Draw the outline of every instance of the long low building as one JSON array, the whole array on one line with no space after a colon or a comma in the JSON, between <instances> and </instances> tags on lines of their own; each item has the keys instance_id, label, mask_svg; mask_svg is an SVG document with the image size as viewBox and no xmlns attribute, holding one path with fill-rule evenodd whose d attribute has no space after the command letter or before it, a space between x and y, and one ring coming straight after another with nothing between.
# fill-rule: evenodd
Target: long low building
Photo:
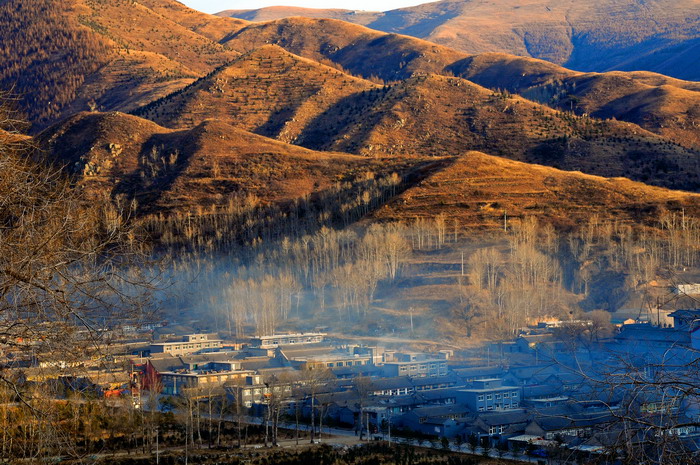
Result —
<instances>
[{"instance_id":1,"label":"long low building","mask_svg":"<svg viewBox=\"0 0 700 465\"><path fill-rule=\"evenodd\" d=\"M158 342L150 344L149 348L150 354L169 354L175 356L179 356L192 354L197 352L218 351L222 346L222 340L213 335L207 334L190 334L182 337L182 340L176 341L172 341Z\"/></svg>"}]
</instances>

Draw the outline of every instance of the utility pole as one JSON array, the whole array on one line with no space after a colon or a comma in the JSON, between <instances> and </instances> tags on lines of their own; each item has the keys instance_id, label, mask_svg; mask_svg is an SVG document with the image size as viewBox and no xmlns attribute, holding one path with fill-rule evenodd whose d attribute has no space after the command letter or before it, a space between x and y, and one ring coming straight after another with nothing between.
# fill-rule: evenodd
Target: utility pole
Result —
<instances>
[{"instance_id":1,"label":"utility pole","mask_svg":"<svg viewBox=\"0 0 700 465\"><path fill-rule=\"evenodd\" d=\"M390 408L387 408L387 413L388 413L387 417L388 437L388 441L391 442L391 412Z\"/></svg>"},{"instance_id":2,"label":"utility pole","mask_svg":"<svg viewBox=\"0 0 700 465\"><path fill-rule=\"evenodd\" d=\"M413 315L413 308L411 307L409 308L410 318L410 323L411 333L413 336L414 332Z\"/></svg>"},{"instance_id":3,"label":"utility pole","mask_svg":"<svg viewBox=\"0 0 700 465\"><path fill-rule=\"evenodd\" d=\"M462 250L461 255L461 276L464 276L464 253Z\"/></svg>"}]
</instances>

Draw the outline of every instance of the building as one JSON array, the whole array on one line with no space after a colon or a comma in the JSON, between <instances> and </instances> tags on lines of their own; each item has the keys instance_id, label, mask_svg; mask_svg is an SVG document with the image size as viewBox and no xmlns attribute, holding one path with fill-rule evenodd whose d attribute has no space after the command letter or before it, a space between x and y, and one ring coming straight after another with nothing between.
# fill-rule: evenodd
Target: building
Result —
<instances>
[{"instance_id":1,"label":"building","mask_svg":"<svg viewBox=\"0 0 700 465\"><path fill-rule=\"evenodd\" d=\"M700 283L692 283L688 284L678 284L674 289L674 293L680 295L695 295L700 294Z\"/></svg>"},{"instance_id":2,"label":"building","mask_svg":"<svg viewBox=\"0 0 700 465\"><path fill-rule=\"evenodd\" d=\"M246 408L250 408L259 405L266 404L276 391L281 395L286 398L290 397L292 393L292 383L278 383L274 384L268 383L262 383L262 376L248 376L244 379L225 383L224 388L227 396L235 405Z\"/></svg>"},{"instance_id":3,"label":"building","mask_svg":"<svg viewBox=\"0 0 700 465\"><path fill-rule=\"evenodd\" d=\"M673 319L675 329L683 331L690 331L697 326L696 321L700 320L700 309L685 309L681 310L677 310L669 314L669 317Z\"/></svg>"},{"instance_id":4,"label":"building","mask_svg":"<svg viewBox=\"0 0 700 465\"><path fill-rule=\"evenodd\" d=\"M473 412L498 411L520 408L521 388L514 386L502 386L502 379L494 378L473 381L470 388L466 389L458 389L456 393L458 403L465 405Z\"/></svg>"},{"instance_id":5,"label":"building","mask_svg":"<svg viewBox=\"0 0 700 465\"><path fill-rule=\"evenodd\" d=\"M204 391L222 387L226 383L242 384L246 382L259 383L261 378L259 375L255 375L254 371L240 369L240 364L236 362L211 362L206 364L175 371L160 372L160 384L162 387L162 393L166 395L178 395L182 394L182 390L188 388L200 389Z\"/></svg>"},{"instance_id":6,"label":"building","mask_svg":"<svg viewBox=\"0 0 700 465\"><path fill-rule=\"evenodd\" d=\"M446 376L448 373L448 365L447 360L441 359L423 359L419 360L387 362L383 365L383 376L388 377L406 376L413 377L429 377Z\"/></svg>"},{"instance_id":7,"label":"building","mask_svg":"<svg viewBox=\"0 0 700 465\"><path fill-rule=\"evenodd\" d=\"M252 338L250 342L252 347L267 348L275 348L279 346L288 345L315 344L323 342L326 335L325 333L295 333L293 334L282 334L266 336L260 336Z\"/></svg>"},{"instance_id":8,"label":"building","mask_svg":"<svg viewBox=\"0 0 700 465\"><path fill-rule=\"evenodd\" d=\"M175 356L189 355L198 352L208 352L220 350L223 341L210 334L191 334L183 336L181 340L177 341L158 342L150 344L149 349L150 354L169 354Z\"/></svg>"}]
</instances>

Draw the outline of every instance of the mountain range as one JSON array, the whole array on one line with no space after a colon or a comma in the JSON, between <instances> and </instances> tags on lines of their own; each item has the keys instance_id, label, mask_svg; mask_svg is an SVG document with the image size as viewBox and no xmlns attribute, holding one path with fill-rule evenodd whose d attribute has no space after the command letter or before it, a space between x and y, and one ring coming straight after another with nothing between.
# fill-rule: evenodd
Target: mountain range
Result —
<instances>
[{"instance_id":1,"label":"mountain range","mask_svg":"<svg viewBox=\"0 0 700 465\"><path fill-rule=\"evenodd\" d=\"M272 7L255 10L225 10L218 15L240 18L251 21L267 21L296 16L337 19L363 25L376 30L421 38L471 54L497 52L543 59L580 71L647 70L685 79L700 80L700 64L692 58L700 52L700 3L694 0L595 0L591 1L555 0L445 0L384 12L374 12L343 10L318 10L289 7Z\"/></svg>"},{"instance_id":2,"label":"mountain range","mask_svg":"<svg viewBox=\"0 0 700 465\"><path fill-rule=\"evenodd\" d=\"M573 71L553 62L508 53L487 41L482 51L455 44L453 49L427 31L440 29L427 12L452 5L454 24L468 8L487 8L484 2L437 2L405 11L425 11L424 20L412 19L416 36L419 30L431 41L347 22L346 13L333 12L338 19L296 16L261 22L198 13L173 0L7 0L0 4L0 63L0 86L17 97L17 105L29 120L39 159L59 164L86 189L133 202L141 215L165 215L188 211L203 215L238 198L253 195L259 203L282 205L363 176L423 172L412 180L442 191L425 193L419 184L407 185L405 193L374 213L375 218L430 215L443 207L412 202L425 196L443 199L439 205L464 205L464 224L489 225L502 213L497 206L510 198L518 215L545 211L560 223L570 213L615 212L630 218L649 219L661 210L694 209L695 195L671 190L700 191L700 83L640 70L646 67L630 64L635 71L593 72ZM690 1L683 14L657 15L664 2L648 2L649 13L681 48L690 45L697 3ZM510 173L511 181L489 183L489 188L474 189L454 181L459 177L477 185L480 168ZM589 31L587 39L622 51L630 37L615 29L608 40ZM538 55L563 64L581 54L574 47L568 56ZM541 200L510 195L514 182ZM586 7L571 5L570 21L585 17ZM546 4L537 1L522 7L526 13ZM636 40L640 48L651 39L642 33ZM622 12L636 11L631 5L616 3ZM686 59L683 68L690 73L696 61ZM389 20L389 12L365 24ZM517 17L526 22L537 15L524 13ZM552 5L552 16L560 15L562 6ZM688 56L674 52L674 59L682 61ZM559 43L544 36L540 43Z\"/></svg>"}]
</instances>

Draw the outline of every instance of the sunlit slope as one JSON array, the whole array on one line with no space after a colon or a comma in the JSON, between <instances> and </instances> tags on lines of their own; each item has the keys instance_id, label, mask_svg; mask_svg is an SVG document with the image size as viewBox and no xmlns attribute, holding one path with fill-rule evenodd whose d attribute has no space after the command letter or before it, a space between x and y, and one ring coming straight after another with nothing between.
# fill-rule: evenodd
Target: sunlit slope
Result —
<instances>
[{"instance_id":1,"label":"sunlit slope","mask_svg":"<svg viewBox=\"0 0 700 465\"><path fill-rule=\"evenodd\" d=\"M688 215L700 215L700 195L696 194L653 187L623 178L605 178L504 159L473 151L458 157L453 164L427 178L417 186L409 189L373 215L374 219L396 219L420 217L433 218L441 213L468 227L503 228L505 220L531 216L564 228L573 227L580 221L586 221L594 215L601 219L642 222L656 225L662 211L677 211L683 208Z\"/></svg>"},{"instance_id":2,"label":"sunlit slope","mask_svg":"<svg viewBox=\"0 0 700 465\"><path fill-rule=\"evenodd\" d=\"M307 124L330 107L338 104L352 95L381 87L368 81L351 76L338 70L292 54L275 45L266 45L244 55L179 92L155 102L135 112L137 115L153 120L166 127L177 128L191 127L207 119L213 118L259 134L291 142Z\"/></svg>"},{"instance_id":3,"label":"sunlit slope","mask_svg":"<svg viewBox=\"0 0 700 465\"><path fill-rule=\"evenodd\" d=\"M224 206L235 197L255 196L263 203L278 203L300 198L324 189L349 176L368 170L387 168L388 164L384 161L337 153L321 153L276 141L235 128L225 123L208 120L188 130L170 130L142 118L115 112L107 113L82 113L48 129L37 137L37 144L44 149L44 157L62 166L92 193L109 192L112 197L125 201L135 199L142 213L161 213Z\"/></svg>"},{"instance_id":4,"label":"sunlit slope","mask_svg":"<svg viewBox=\"0 0 700 465\"><path fill-rule=\"evenodd\" d=\"M512 159L605 176L624 176L662 186L693 190L698 188L698 151L672 143L631 123L601 120L558 111L511 94L491 91L463 79L433 75L415 77L387 87L358 95L352 100L330 109L310 124L296 141L301 145L318 150L335 150L371 156L375 154L448 156L462 153L468 150L479 150Z\"/></svg>"},{"instance_id":5,"label":"sunlit slope","mask_svg":"<svg viewBox=\"0 0 700 465\"><path fill-rule=\"evenodd\" d=\"M0 3L0 38L3 44L0 51L0 87L19 96L22 108L38 129L76 111L92 109L129 109L169 93L234 58L237 54L195 31L195 22L187 12L169 12L171 16L164 16L141 3L128 0L36 0L30 1L8 0ZM200 29L215 37L229 32L241 22L217 17L218 24L202 24ZM144 2L155 5L176 3L169 0ZM217 35L209 30L220 27L224 28ZM186 25L178 23L181 18Z\"/></svg>"}]
</instances>

